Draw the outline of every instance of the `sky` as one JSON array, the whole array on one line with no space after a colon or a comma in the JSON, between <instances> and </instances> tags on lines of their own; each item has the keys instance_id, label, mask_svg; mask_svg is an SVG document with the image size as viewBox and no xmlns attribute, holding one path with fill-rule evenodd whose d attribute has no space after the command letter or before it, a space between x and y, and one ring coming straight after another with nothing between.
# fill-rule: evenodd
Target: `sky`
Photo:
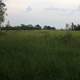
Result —
<instances>
[{"instance_id":1,"label":"sky","mask_svg":"<svg viewBox=\"0 0 80 80\"><path fill-rule=\"evenodd\" d=\"M6 2L7 6L7 10L8 16L7 15L6 20L9 20L11 25L15 25L26 24L32 24L34 25L39 24L43 26L46 25L55 26L57 28L64 28L66 23L72 24L70 23L74 22L75 24L79 24L80 22L80 0L7 0Z\"/></svg>"}]
</instances>

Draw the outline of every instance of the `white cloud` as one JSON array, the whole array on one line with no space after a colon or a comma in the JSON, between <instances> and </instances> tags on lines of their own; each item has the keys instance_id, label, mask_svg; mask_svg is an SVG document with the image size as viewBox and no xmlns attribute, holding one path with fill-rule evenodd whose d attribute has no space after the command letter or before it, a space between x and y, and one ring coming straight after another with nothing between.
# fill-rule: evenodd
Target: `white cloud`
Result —
<instances>
[{"instance_id":1,"label":"white cloud","mask_svg":"<svg viewBox=\"0 0 80 80\"><path fill-rule=\"evenodd\" d=\"M59 24L63 24L67 22L71 22L72 21L79 22L80 19L77 17L79 16L80 6L79 8L80 2L80 0L8 0L7 3L7 5L8 11L7 11L9 15L9 19L10 19L12 24L19 24L23 23L28 24L28 23L39 24L37 23L42 24L55 24L55 25ZM78 18L79 19L76 21L75 20ZM45 9L47 10L44 10Z\"/></svg>"}]
</instances>

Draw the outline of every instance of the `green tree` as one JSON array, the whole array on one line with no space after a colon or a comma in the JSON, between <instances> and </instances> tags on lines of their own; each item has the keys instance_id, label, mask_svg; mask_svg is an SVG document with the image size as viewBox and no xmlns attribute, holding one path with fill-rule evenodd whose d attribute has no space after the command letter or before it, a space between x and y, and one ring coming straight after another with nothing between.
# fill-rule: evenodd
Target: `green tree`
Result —
<instances>
[{"instance_id":1,"label":"green tree","mask_svg":"<svg viewBox=\"0 0 80 80\"><path fill-rule=\"evenodd\" d=\"M4 23L5 18L3 17L5 17L6 5L3 0L0 0L0 29L2 26L3 21Z\"/></svg>"},{"instance_id":2,"label":"green tree","mask_svg":"<svg viewBox=\"0 0 80 80\"><path fill-rule=\"evenodd\" d=\"M41 27L38 23L36 26L35 24L35 29L38 30L42 29L41 28Z\"/></svg>"}]
</instances>

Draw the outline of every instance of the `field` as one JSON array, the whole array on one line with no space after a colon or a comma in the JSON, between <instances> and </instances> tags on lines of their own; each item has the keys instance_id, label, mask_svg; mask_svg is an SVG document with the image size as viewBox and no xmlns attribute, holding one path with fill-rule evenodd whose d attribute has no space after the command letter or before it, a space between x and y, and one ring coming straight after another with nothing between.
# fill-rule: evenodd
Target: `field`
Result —
<instances>
[{"instance_id":1,"label":"field","mask_svg":"<svg viewBox=\"0 0 80 80\"><path fill-rule=\"evenodd\" d=\"M16 31L0 32L0 80L80 80L80 32L75 32L57 31L47 31L49 30L43 31L37 31L33 30L35 31Z\"/></svg>"}]
</instances>

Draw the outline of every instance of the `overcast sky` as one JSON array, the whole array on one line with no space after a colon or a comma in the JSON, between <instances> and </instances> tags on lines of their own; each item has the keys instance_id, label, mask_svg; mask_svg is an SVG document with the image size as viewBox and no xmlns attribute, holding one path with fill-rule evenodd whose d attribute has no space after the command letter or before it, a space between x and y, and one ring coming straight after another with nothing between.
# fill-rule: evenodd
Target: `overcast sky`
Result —
<instances>
[{"instance_id":1,"label":"overcast sky","mask_svg":"<svg viewBox=\"0 0 80 80\"><path fill-rule=\"evenodd\" d=\"M47 25L56 26L58 28L64 27L65 25L65 23L72 23L70 22L79 23L80 21L80 0L7 0L7 5L8 11L7 9L8 17L7 19L11 21L9 22L13 25L27 24L31 24L35 25L38 24L43 25Z\"/></svg>"}]
</instances>

